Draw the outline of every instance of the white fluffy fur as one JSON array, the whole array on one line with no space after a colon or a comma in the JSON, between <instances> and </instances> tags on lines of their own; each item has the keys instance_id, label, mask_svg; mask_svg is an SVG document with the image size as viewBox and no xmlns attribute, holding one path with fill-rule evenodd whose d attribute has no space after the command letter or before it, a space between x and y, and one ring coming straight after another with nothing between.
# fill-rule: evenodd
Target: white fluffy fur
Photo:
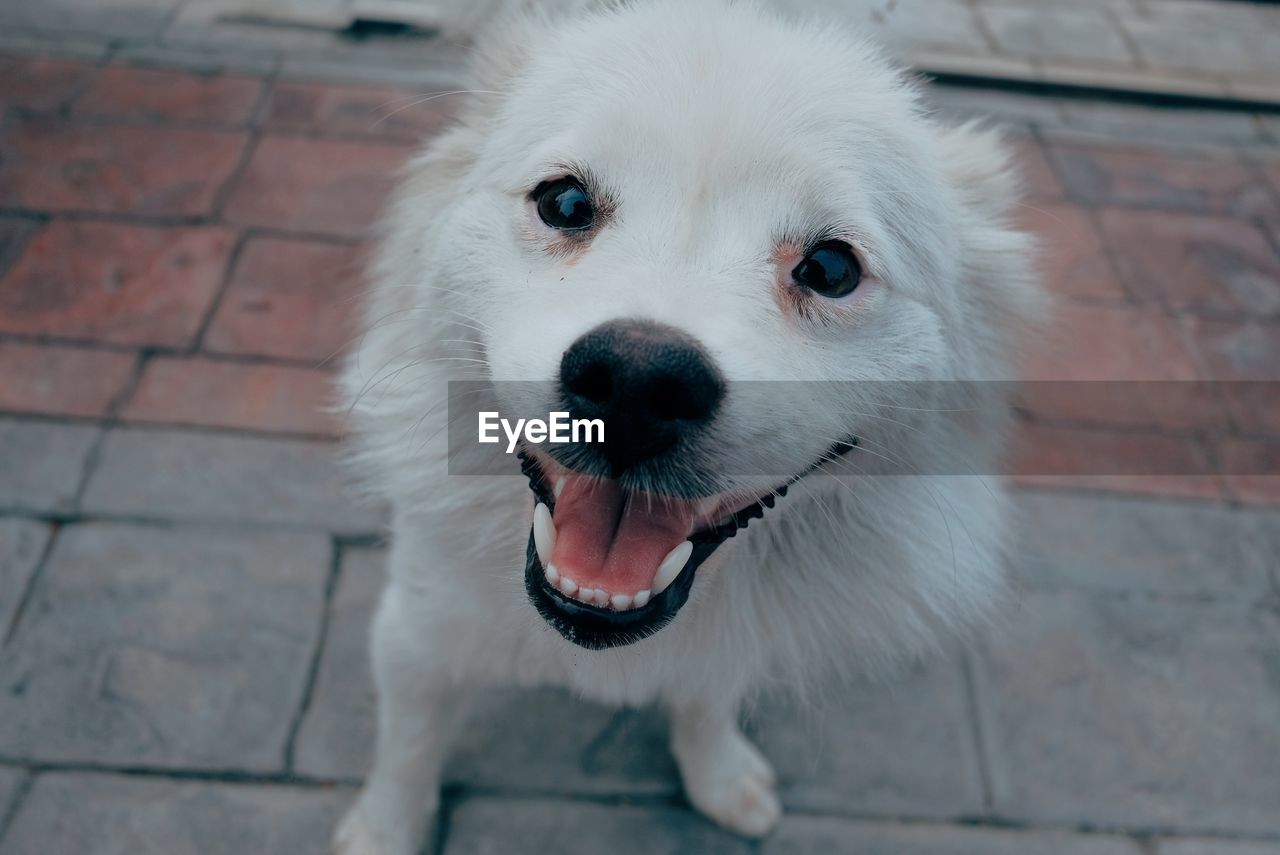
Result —
<instances>
[{"instance_id":1,"label":"white fluffy fur","mask_svg":"<svg viewBox=\"0 0 1280 855\"><path fill-rule=\"evenodd\" d=\"M988 419L961 437L919 413L903 414L903 424L859 421L859 400L792 394L784 401L734 400L735 380L1005 379L1016 322L1036 308L1026 240L1007 221L1017 190L996 136L972 127L944 128L925 115L914 88L871 47L840 29L784 22L745 4L643 0L597 13L516 17L480 48L475 93L456 127L432 143L410 167L388 215L364 337L343 378L358 443L358 467L394 506L389 581L373 630L373 654L380 707L377 757L366 789L339 831L335 849L345 855L411 855L434 807L440 766L467 687L489 684L555 684L611 704L661 703L673 712L673 746L691 801L718 822L745 834L764 834L780 815L768 766L736 727L737 708L747 694L769 685L803 686L920 653L982 614L1000 594L1007 511L998 482L978 477L864 477L889 457L925 467L937 450L962 448L978 469L999 453L1000 419ZM729 380L731 393L718 438L726 473L768 459L800 471L838 437L856 432L868 442L849 459L805 480L773 511L700 567L690 601L669 626L638 644L596 652L576 648L546 626L526 598L522 578L532 501L522 477L448 478L445 384L449 378L551 379L565 347L600 321L638 315L682 327L705 344ZM774 244L788 228L827 221L853 230L871 273L849 307L816 307L806 319L775 298ZM585 164L617 194L618 217L572 261L547 254L524 199L531 187L564 163ZM726 475L726 491L750 486Z\"/></svg>"}]
</instances>

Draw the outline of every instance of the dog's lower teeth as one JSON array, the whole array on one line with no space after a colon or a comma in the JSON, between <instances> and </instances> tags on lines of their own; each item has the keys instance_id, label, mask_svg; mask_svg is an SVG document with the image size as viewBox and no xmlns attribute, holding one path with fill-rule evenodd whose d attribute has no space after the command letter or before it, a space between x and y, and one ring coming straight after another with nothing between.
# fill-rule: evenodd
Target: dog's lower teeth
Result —
<instances>
[{"instance_id":1,"label":"dog's lower teeth","mask_svg":"<svg viewBox=\"0 0 1280 855\"><path fill-rule=\"evenodd\" d=\"M539 502L535 507L533 519L533 534L536 551L540 561L544 566L548 566L552 556L556 539L556 531L552 515L546 504Z\"/></svg>"},{"instance_id":2,"label":"dog's lower teeth","mask_svg":"<svg viewBox=\"0 0 1280 855\"><path fill-rule=\"evenodd\" d=\"M644 590L634 595L632 599L632 608L641 608L649 602L652 593L648 590Z\"/></svg>"},{"instance_id":3,"label":"dog's lower teeth","mask_svg":"<svg viewBox=\"0 0 1280 855\"><path fill-rule=\"evenodd\" d=\"M627 610L632 607L633 597L623 594L617 594L610 597L610 603L614 609L621 611Z\"/></svg>"},{"instance_id":4,"label":"dog's lower teeth","mask_svg":"<svg viewBox=\"0 0 1280 855\"><path fill-rule=\"evenodd\" d=\"M544 573L546 580L553 586L557 586L559 579L559 574L554 565L548 564L545 567Z\"/></svg>"},{"instance_id":5,"label":"dog's lower teeth","mask_svg":"<svg viewBox=\"0 0 1280 855\"><path fill-rule=\"evenodd\" d=\"M692 551L693 547L692 542L686 540L672 550L661 563L652 583L652 592L656 594L661 593L672 583L682 570Z\"/></svg>"},{"instance_id":6,"label":"dog's lower teeth","mask_svg":"<svg viewBox=\"0 0 1280 855\"><path fill-rule=\"evenodd\" d=\"M566 576L561 576L559 584L560 590L565 594L572 597L578 590L578 586L574 580Z\"/></svg>"}]
</instances>

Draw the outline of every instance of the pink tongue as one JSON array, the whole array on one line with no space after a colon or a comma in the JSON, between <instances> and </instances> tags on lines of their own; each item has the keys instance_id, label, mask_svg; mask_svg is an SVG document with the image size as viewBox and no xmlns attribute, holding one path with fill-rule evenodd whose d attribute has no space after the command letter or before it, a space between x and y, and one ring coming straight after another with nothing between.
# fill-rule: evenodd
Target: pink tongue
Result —
<instances>
[{"instance_id":1,"label":"pink tongue","mask_svg":"<svg viewBox=\"0 0 1280 855\"><path fill-rule=\"evenodd\" d=\"M616 481L595 479L569 474L555 506L553 516L557 534L551 560L561 575L570 577L581 587L602 589L611 593L632 594L649 588L662 560L690 534L694 513L692 503L637 494L627 495Z\"/></svg>"}]
</instances>

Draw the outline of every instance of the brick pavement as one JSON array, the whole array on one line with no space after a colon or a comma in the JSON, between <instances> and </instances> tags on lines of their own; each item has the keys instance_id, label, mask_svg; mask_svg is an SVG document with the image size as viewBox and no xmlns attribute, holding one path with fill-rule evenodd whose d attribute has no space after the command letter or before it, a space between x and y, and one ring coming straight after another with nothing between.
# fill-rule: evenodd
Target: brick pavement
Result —
<instances>
[{"instance_id":1,"label":"brick pavement","mask_svg":"<svg viewBox=\"0 0 1280 855\"><path fill-rule=\"evenodd\" d=\"M266 73L205 74L111 61L13 56L0 61L0 640L0 855L147 851L220 853L321 851L329 828L365 770L373 723L363 641L382 566L382 510L353 498L333 460L342 420L323 411L334 360L351 334L348 318L370 217L415 138L442 126L448 98L377 120L415 90L283 80ZM749 845L721 834L684 807L658 715L594 708L552 692L507 692L487 698L453 757L435 852L671 852L1050 853L1076 855L1280 855L1280 740L1280 477L1215 473L1214 460L1280 456L1280 413L1274 400L1227 396L1114 422L1095 410L1030 410L1021 452L1030 462L1078 450L1151 460L1189 450L1206 458L1206 475L1019 476L1018 497L1029 518L1017 566L1022 594L1000 629L981 643L877 685L837 689L817 708L771 699L752 712L749 727L778 767L788 818L770 841ZM1280 156L1266 123L1248 114L1202 114L939 89L933 94L945 114L995 113L1012 123L1031 190L1023 222L1043 238L1047 279L1060 298L1052 334L1026 354L1029 375L1071 379L1280 379ZM572 734L555 725L574 706Z\"/></svg>"}]
</instances>

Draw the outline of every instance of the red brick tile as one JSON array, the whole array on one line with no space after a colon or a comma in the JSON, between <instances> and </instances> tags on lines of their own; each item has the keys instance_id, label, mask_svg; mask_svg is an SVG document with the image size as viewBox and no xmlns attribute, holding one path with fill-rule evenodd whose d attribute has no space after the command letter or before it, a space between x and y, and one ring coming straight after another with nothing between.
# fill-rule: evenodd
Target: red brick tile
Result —
<instances>
[{"instance_id":1,"label":"red brick tile","mask_svg":"<svg viewBox=\"0 0 1280 855\"><path fill-rule=\"evenodd\" d=\"M1028 381L1073 381L1026 383L1021 392L1024 404L1040 417L1093 423L1156 426L1180 430L1225 426L1225 419L1212 389L1203 383L1154 381L1197 381L1196 363L1175 322L1154 309L1141 307L1103 307L1059 301L1055 304L1051 320L1035 339L1029 342L1021 376Z\"/></svg>"},{"instance_id":2,"label":"red brick tile","mask_svg":"<svg viewBox=\"0 0 1280 855\"><path fill-rule=\"evenodd\" d=\"M229 202L225 217L236 223L357 237L366 234L377 218L397 172L411 150L406 146L299 138L267 137L261 141Z\"/></svg>"},{"instance_id":3,"label":"red brick tile","mask_svg":"<svg viewBox=\"0 0 1280 855\"><path fill-rule=\"evenodd\" d=\"M53 222L32 239L0 288L0 330L25 334L39 334L145 346L182 346L190 343L218 288L232 242L231 233L221 228L169 229L105 223Z\"/></svg>"},{"instance_id":4,"label":"red brick tile","mask_svg":"<svg viewBox=\"0 0 1280 855\"><path fill-rule=\"evenodd\" d=\"M56 110L75 92L91 71L91 67L83 63L62 59L38 57L1 57L0 62L0 109L11 108L44 112Z\"/></svg>"},{"instance_id":5,"label":"red brick tile","mask_svg":"<svg viewBox=\"0 0 1280 855\"><path fill-rule=\"evenodd\" d=\"M337 420L325 410L333 404L332 375L328 372L285 366L228 362L204 359L160 358L148 364L135 394L123 411L123 418L129 421L333 435L337 433Z\"/></svg>"},{"instance_id":6,"label":"red brick tile","mask_svg":"<svg viewBox=\"0 0 1280 855\"><path fill-rule=\"evenodd\" d=\"M1175 308L1211 313L1246 314L1258 317L1280 316L1280 261L1263 234L1250 223L1226 218L1150 211L1107 210L1100 215L1105 238L1116 253L1119 270L1135 293L1163 301Z\"/></svg>"},{"instance_id":7,"label":"red brick tile","mask_svg":"<svg viewBox=\"0 0 1280 855\"><path fill-rule=\"evenodd\" d=\"M269 95L264 122L268 129L327 134L412 139L424 139L438 132L454 113L454 105L449 97L432 97L430 93L412 92L400 89L281 82L274 85Z\"/></svg>"},{"instance_id":8,"label":"red brick tile","mask_svg":"<svg viewBox=\"0 0 1280 855\"><path fill-rule=\"evenodd\" d=\"M1261 186L1252 170L1231 152L1171 151L1152 148L1058 142L1049 141L1048 149L1062 176L1069 197L1096 204L1135 204L1187 210L1252 215L1259 206L1268 204L1271 196L1269 189Z\"/></svg>"},{"instance_id":9,"label":"red brick tile","mask_svg":"<svg viewBox=\"0 0 1280 855\"><path fill-rule=\"evenodd\" d=\"M1265 156L1260 157L1257 162L1257 167L1275 196L1280 197L1280 155L1270 152Z\"/></svg>"},{"instance_id":10,"label":"red brick tile","mask_svg":"<svg viewBox=\"0 0 1280 855\"><path fill-rule=\"evenodd\" d=\"M48 211L81 211L167 215L197 215L209 212L218 190L233 173L246 139L241 134L164 128L120 127L84 127L49 121L19 122L7 130L0 159L0 196L10 204Z\"/></svg>"},{"instance_id":11,"label":"red brick tile","mask_svg":"<svg viewBox=\"0 0 1280 855\"><path fill-rule=\"evenodd\" d=\"M1019 165L1027 191L1035 199L1061 199L1065 193L1063 187L1047 158L1043 148L1039 141L1031 138L1025 138L1015 143Z\"/></svg>"},{"instance_id":12,"label":"red brick tile","mask_svg":"<svg viewBox=\"0 0 1280 855\"><path fill-rule=\"evenodd\" d=\"M1225 381L1219 386L1235 423L1244 431L1280 435L1280 324L1251 322L1217 321L1188 318L1184 323L1204 363L1206 377L1212 381Z\"/></svg>"},{"instance_id":13,"label":"red brick tile","mask_svg":"<svg viewBox=\"0 0 1280 855\"><path fill-rule=\"evenodd\" d=\"M1126 294L1086 210L1074 204L1047 204L1023 205L1018 212L1022 227L1035 234L1038 240L1039 266L1047 286L1055 294L1067 297L1100 298L1121 301L1126 300Z\"/></svg>"},{"instance_id":14,"label":"red brick tile","mask_svg":"<svg viewBox=\"0 0 1280 855\"><path fill-rule=\"evenodd\" d=\"M1273 242L1276 246L1280 246L1280 155L1273 151L1268 151L1265 155L1259 156L1255 162L1255 167L1263 179L1262 183L1270 189L1273 205L1254 212L1254 216L1263 222L1270 231Z\"/></svg>"},{"instance_id":15,"label":"red brick tile","mask_svg":"<svg viewBox=\"0 0 1280 855\"><path fill-rule=\"evenodd\" d=\"M1013 481L1026 485L1216 499L1221 493L1221 486L1205 450L1194 440L1147 433L1104 431L1024 423L1018 433L1015 448Z\"/></svg>"},{"instance_id":16,"label":"red brick tile","mask_svg":"<svg viewBox=\"0 0 1280 855\"><path fill-rule=\"evenodd\" d=\"M1274 192L1280 196L1280 155L1270 151L1257 159L1257 165Z\"/></svg>"},{"instance_id":17,"label":"red brick tile","mask_svg":"<svg viewBox=\"0 0 1280 855\"><path fill-rule=\"evenodd\" d=\"M1265 504L1280 504L1280 442L1233 438L1224 441L1219 450L1226 474L1225 479L1229 495L1243 502Z\"/></svg>"},{"instance_id":18,"label":"red brick tile","mask_svg":"<svg viewBox=\"0 0 1280 855\"><path fill-rule=\"evenodd\" d=\"M243 250L229 286L206 337L205 346L209 351L311 360L317 363L331 358L348 343L353 334L360 301L353 299L364 290L362 271L363 254L360 249L293 239L261 238L250 240Z\"/></svg>"},{"instance_id":19,"label":"red brick tile","mask_svg":"<svg viewBox=\"0 0 1280 855\"><path fill-rule=\"evenodd\" d=\"M1038 333L1023 365L1022 377L1033 380L1190 380L1198 377L1194 360L1174 321L1155 309L1148 307L1086 305L1059 300L1053 306L1049 321Z\"/></svg>"},{"instance_id":20,"label":"red brick tile","mask_svg":"<svg viewBox=\"0 0 1280 855\"><path fill-rule=\"evenodd\" d=\"M231 124L244 123L250 118L263 84L257 80L243 77L202 75L184 72L124 66L114 66L102 70L73 106L71 115L169 121L186 121Z\"/></svg>"},{"instance_id":21,"label":"red brick tile","mask_svg":"<svg viewBox=\"0 0 1280 855\"><path fill-rule=\"evenodd\" d=\"M8 411L93 417L104 415L115 396L121 391L131 372L136 357L130 354L102 351L0 342L0 409Z\"/></svg>"}]
</instances>

